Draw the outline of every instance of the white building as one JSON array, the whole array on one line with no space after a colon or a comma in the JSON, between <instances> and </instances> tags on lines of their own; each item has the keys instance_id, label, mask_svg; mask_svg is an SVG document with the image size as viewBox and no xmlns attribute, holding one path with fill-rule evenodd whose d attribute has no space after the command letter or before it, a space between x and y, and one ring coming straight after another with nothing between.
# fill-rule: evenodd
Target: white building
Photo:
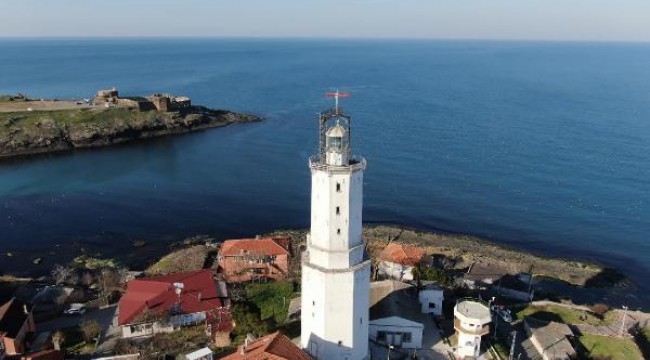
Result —
<instances>
[{"instance_id":1,"label":"white building","mask_svg":"<svg viewBox=\"0 0 650 360\"><path fill-rule=\"evenodd\" d=\"M366 163L364 158L353 158L350 154L350 117L338 112L338 91L336 95L337 107L319 115L320 137L319 154L311 157L309 163L312 176L311 229L302 261L301 338L301 346L316 359L362 360L368 358L368 338L370 261L365 251L362 236L362 209L363 175Z\"/></svg>"},{"instance_id":2,"label":"white building","mask_svg":"<svg viewBox=\"0 0 650 360\"><path fill-rule=\"evenodd\" d=\"M213 354L209 347L205 347L189 353L188 353L184 355L184 360L213 360Z\"/></svg>"},{"instance_id":3,"label":"white building","mask_svg":"<svg viewBox=\"0 0 650 360\"><path fill-rule=\"evenodd\" d=\"M463 299L457 303L454 309L454 327L458 335L458 342L456 350L456 355L458 359L471 358L479 358L481 338L484 335L489 333L489 324L491 321L490 311L486 303L476 299Z\"/></svg>"},{"instance_id":4,"label":"white building","mask_svg":"<svg viewBox=\"0 0 650 360\"><path fill-rule=\"evenodd\" d=\"M427 285L419 291L418 297L421 308L421 312L431 314L435 316L441 316L444 297L443 289L435 283L432 283Z\"/></svg>"},{"instance_id":5,"label":"white building","mask_svg":"<svg viewBox=\"0 0 650 360\"><path fill-rule=\"evenodd\" d=\"M402 348L411 349L418 349L422 348L422 340L424 325L420 323L396 316L377 319L369 321L369 335L370 339L382 344L391 345Z\"/></svg>"}]
</instances>

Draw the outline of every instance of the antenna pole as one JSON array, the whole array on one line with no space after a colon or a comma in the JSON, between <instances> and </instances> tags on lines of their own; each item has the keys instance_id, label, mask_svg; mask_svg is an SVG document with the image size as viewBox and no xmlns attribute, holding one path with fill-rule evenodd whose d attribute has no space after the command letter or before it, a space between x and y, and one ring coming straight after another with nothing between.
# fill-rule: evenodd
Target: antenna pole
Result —
<instances>
[{"instance_id":1,"label":"antenna pole","mask_svg":"<svg viewBox=\"0 0 650 360\"><path fill-rule=\"evenodd\" d=\"M339 96L340 94L338 89L337 88L335 95L334 94L335 100L335 111L337 115L339 112L339 108L338 104Z\"/></svg>"}]
</instances>

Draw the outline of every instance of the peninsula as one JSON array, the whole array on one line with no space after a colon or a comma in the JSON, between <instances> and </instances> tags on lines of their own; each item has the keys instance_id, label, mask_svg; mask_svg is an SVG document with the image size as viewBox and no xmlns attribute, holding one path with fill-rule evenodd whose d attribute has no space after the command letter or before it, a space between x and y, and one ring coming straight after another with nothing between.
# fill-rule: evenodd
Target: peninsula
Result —
<instances>
[{"instance_id":1,"label":"peninsula","mask_svg":"<svg viewBox=\"0 0 650 360\"><path fill-rule=\"evenodd\" d=\"M156 94L146 97L120 97L117 89L113 88L108 90L100 90L93 99L71 100L35 100L21 94L10 96L0 96L0 158L8 158L20 156L67 151L80 148L90 148L107 146L149 138L183 133L232 124L259 121L260 118L254 115L237 113L225 110L215 110L202 106L192 105L189 97L179 97L167 94Z\"/></svg>"}]
</instances>

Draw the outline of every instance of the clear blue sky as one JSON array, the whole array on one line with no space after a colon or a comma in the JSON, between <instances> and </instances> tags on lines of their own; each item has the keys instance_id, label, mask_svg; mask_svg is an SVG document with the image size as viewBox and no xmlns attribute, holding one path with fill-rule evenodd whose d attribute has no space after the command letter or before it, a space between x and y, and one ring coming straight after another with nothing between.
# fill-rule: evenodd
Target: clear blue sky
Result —
<instances>
[{"instance_id":1,"label":"clear blue sky","mask_svg":"<svg viewBox=\"0 0 650 360\"><path fill-rule=\"evenodd\" d=\"M0 37L35 36L213 36L224 37L331 37L362 38L451 38L496 39L591 40L614 41L650 41L650 0L390 0L107 0L0 0Z\"/></svg>"}]
</instances>

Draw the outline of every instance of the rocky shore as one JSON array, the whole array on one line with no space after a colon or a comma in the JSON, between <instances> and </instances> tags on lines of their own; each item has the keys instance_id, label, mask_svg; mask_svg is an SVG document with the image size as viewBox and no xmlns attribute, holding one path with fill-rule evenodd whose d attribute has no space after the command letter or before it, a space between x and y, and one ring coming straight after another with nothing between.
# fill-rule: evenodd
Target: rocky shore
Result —
<instances>
[{"instance_id":1,"label":"rocky shore","mask_svg":"<svg viewBox=\"0 0 650 360\"><path fill-rule=\"evenodd\" d=\"M225 110L215 110L200 106L192 106L188 108L173 112L141 111L123 108L87 108L47 111L28 111L0 112L0 159L4 159L28 155L69 151L76 149L101 147L150 138L190 132L209 128L225 126L230 124L260 121L259 117L253 115L237 113Z\"/></svg>"}]
</instances>

